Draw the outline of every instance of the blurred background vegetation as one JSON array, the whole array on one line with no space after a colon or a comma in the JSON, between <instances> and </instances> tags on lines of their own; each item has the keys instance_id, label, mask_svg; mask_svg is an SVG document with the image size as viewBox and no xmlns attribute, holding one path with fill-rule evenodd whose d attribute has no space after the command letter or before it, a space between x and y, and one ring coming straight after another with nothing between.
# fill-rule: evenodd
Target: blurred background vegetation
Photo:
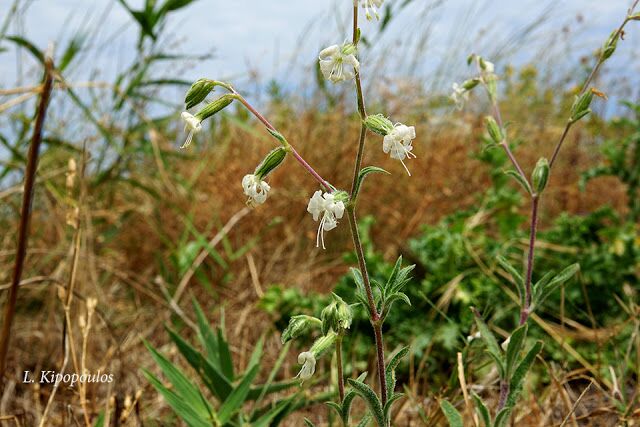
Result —
<instances>
[{"instance_id":1,"label":"blurred background vegetation","mask_svg":"<svg viewBox=\"0 0 640 427\"><path fill-rule=\"evenodd\" d=\"M64 314L60 296L76 268L76 298L71 313L79 337L87 297L99 300L86 351L88 370L114 373L114 384L90 384L84 409L75 389L60 387L48 413L47 425L69 425L89 411L92 422L113 425L174 425L178 421L147 378L160 378L161 353L182 368L196 385L200 380L172 331L192 343L209 335L202 319L214 325L215 347L228 349L211 359L221 367L230 356L229 382L253 374L249 419L256 421L270 408L280 408L268 421L300 426L303 414L317 422L330 416L328 408L319 403L331 393L326 376L301 389L289 381L297 373L296 348L282 347L279 335L293 313L318 314L332 291L353 302L354 283L346 271L356 262L347 233L333 233L326 252L315 249L315 227L303 207L315 184L293 166L271 178L273 193L266 206L250 210L245 205L239 182L269 149L270 139L242 109L224 111L187 151L177 150L184 137L178 118L183 94L191 82L183 76L211 55L191 51L169 31L175 15L188 12L196 1L182 0L131 2L120 0L110 6L124 10L136 32L112 77L96 68L95 56L108 45L89 27L60 37L54 55L58 79L47 119L38 176L30 244L9 357L8 385L0 402L0 415L13 416L23 425L37 425L51 396L52 387L21 384L22 372L60 368ZM441 421L436 397L459 398L455 354L461 351L470 367L467 382L489 397L495 390L495 374L483 368L482 346L475 343L470 306L481 308L497 333L510 330L518 320L513 287L494 261L500 253L516 263L523 259L527 234L521 194L502 172L506 161L502 151L486 149L482 120L486 105L473 98L464 112L455 111L446 95L455 75L465 75L464 57L476 48L499 65L503 89L503 108L520 156L528 169L558 140L577 83L586 73L599 43L584 46L580 19L569 16L559 38L563 43L523 62L522 51L553 14L549 10L499 38L470 40L463 29L483 12L472 7L459 17L446 43L452 47L428 68L432 14L447 2L389 1L378 29L366 38L367 73L364 77L372 111L382 111L415 124L419 136L410 179L395 167L392 178L373 177L362 196L363 238L372 275L386 277L399 253L417 266L407 290L413 306L398 305L385 326L387 350L411 344L410 356L397 372L408 396L396 415L396 425L436 425ZM579 395L587 390L571 420L576 425L612 425L638 416L640 353L639 281L640 269L640 103L637 64L625 50L596 83L609 97L608 102L599 101L594 115L570 136L544 202L536 275L579 261L581 274L551 298L534 322L530 339L545 340L545 362L538 363L516 425L560 425ZM306 78L298 86L286 74L264 83L254 71L239 77L275 124L321 172L339 185L347 185L359 126L349 90L329 88L318 75L313 54L290 66ZM0 90L0 273L0 300L11 278L25 161L44 51L19 24L37 3L17 0L3 4L0 20L0 58L6 65L18 51L20 86L3 81ZM372 339L364 312L360 312L345 343L349 376L372 370ZM408 9L423 13L415 32L401 32ZM385 166L385 157L371 139L366 163ZM207 399L223 401L218 389L201 374ZM388 30L406 38L400 48L384 36ZM637 31L623 43L637 45ZM161 352L148 352L144 341Z\"/></svg>"}]
</instances>

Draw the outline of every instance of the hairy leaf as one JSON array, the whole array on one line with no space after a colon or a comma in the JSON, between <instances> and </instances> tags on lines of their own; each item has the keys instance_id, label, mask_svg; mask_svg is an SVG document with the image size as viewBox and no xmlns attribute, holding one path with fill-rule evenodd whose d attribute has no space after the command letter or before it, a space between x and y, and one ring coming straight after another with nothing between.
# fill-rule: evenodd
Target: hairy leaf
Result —
<instances>
[{"instance_id":1,"label":"hairy leaf","mask_svg":"<svg viewBox=\"0 0 640 427\"><path fill-rule=\"evenodd\" d=\"M440 405L441 409L448 421L450 427L464 427L462 417L458 410L450 403L446 400L441 400Z\"/></svg>"}]
</instances>

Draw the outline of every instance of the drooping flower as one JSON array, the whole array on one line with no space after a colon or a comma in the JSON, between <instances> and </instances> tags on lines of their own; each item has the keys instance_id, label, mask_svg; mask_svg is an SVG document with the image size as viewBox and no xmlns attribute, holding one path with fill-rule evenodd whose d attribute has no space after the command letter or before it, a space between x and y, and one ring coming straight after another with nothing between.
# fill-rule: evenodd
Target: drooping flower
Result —
<instances>
[{"instance_id":1,"label":"drooping flower","mask_svg":"<svg viewBox=\"0 0 640 427\"><path fill-rule=\"evenodd\" d=\"M324 232L329 231L337 227L337 220L342 218L345 208L344 202L336 198L335 193L324 193L321 191L316 191L310 200L306 210L313 215L314 222L320 220L317 233L316 244L318 248L321 244L325 250L324 237Z\"/></svg>"},{"instance_id":2,"label":"drooping flower","mask_svg":"<svg viewBox=\"0 0 640 427\"><path fill-rule=\"evenodd\" d=\"M265 181L263 181L254 174L245 175L242 181L242 185L245 195L249 196L248 204L262 204L266 201L267 197L270 187Z\"/></svg>"},{"instance_id":3,"label":"drooping flower","mask_svg":"<svg viewBox=\"0 0 640 427\"><path fill-rule=\"evenodd\" d=\"M408 174L411 175L404 161L405 158L413 158L417 157L412 152L412 140L416 138L415 126L408 126L401 124L396 124L391 132L384 137L383 144L383 151L388 154L389 154L392 159L400 160Z\"/></svg>"},{"instance_id":4,"label":"drooping flower","mask_svg":"<svg viewBox=\"0 0 640 427\"><path fill-rule=\"evenodd\" d=\"M453 101L458 109L463 109L464 103L468 100L469 96L469 91L462 86L457 83L453 83L452 87L453 91L450 97Z\"/></svg>"},{"instance_id":5,"label":"drooping flower","mask_svg":"<svg viewBox=\"0 0 640 427\"><path fill-rule=\"evenodd\" d=\"M303 381L307 380L311 378L315 371L316 362L316 358L312 352L301 352L298 357L298 363L303 365L300 371L297 376Z\"/></svg>"},{"instance_id":6,"label":"drooping flower","mask_svg":"<svg viewBox=\"0 0 640 427\"><path fill-rule=\"evenodd\" d=\"M350 43L346 43L341 46L335 45L329 47L322 50L319 55L319 65L324 77L334 83L350 80L354 78L359 69L359 63L355 56L356 49L354 45Z\"/></svg>"},{"instance_id":7,"label":"drooping flower","mask_svg":"<svg viewBox=\"0 0 640 427\"><path fill-rule=\"evenodd\" d=\"M365 12L367 20L372 20L372 17L369 11L370 9L374 12L373 13L377 20L379 20L380 19L377 8L381 7L384 1L385 0L362 0L362 5L365 9Z\"/></svg>"},{"instance_id":8,"label":"drooping flower","mask_svg":"<svg viewBox=\"0 0 640 427\"><path fill-rule=\"evenodd\" d=\"M184 111L181 115L182 118L185 122L185 131L189 129L189 133L185 142L180 148L185 148L189 146L192 141L194 135L202 130L201 119L195 116L188 112Z\"/></svg>"}]
</instances>

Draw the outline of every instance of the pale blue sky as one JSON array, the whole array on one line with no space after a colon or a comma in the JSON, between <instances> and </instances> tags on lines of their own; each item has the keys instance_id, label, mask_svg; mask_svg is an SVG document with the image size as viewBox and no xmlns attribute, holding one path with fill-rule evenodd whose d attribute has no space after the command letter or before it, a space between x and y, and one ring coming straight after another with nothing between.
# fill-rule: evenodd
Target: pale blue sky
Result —
<instances>
[{"instance_id":1,"label":"pale blue sky","mask_svg":"<svg viewBox=\"0 0 640 427\"><path fill-rule=\"evenodd\" d=\"M347 23L350 0L199 0L173 17L168 24L175 44L166 50L188 53L214 52L214 59L195 65L182 74L188 79L206 75L211 77L236 78L247 75L247 70L258 70L262 83L275 76L280 80L302 79L304 75L299 67L290 65L293 59L300 65L309 65L322 45L343 41L348 31L338 27ZM554 56L563 55L559 34L567 23L576 29L567 39L582 52L594 50L624 15L631 0L485 0L443 0L425 19L422 14L425 8L438 0L414 0L413 5L406 9L381 41L380 49L400 43L405 45L410 34L428 34L426 55L415 59L416 66L426 72L451 51L452 40L458 40L460 64L469 50L484 52L495 39L497 44L539 16L550 4L554 5L546 22L509 60L520 62L534 61L537 55L555 50ZM100 27L100 53L91 61L105 79L126 62L135 43L134 26L130 17L117 2L109 0L34 0L19 25L13 25L7 34L23 32L40 46L69 35L78 29ZM7 87L15 83L17 69L15 52L0 54L0 85ZM618 56L626 60L638 54L640 31L630 24L628 38L635 41L623 45ZM13 1L1 0L0 5L0 20L4 17ZM363 30L367 35L377 28L378 23L364 23ZM468 10L478 9L460 25ZM128 0L135 7L139 7L143 0ZM411 61L407 57L398 59L398 63ZM76 70L76 75L80 80L83 70ZM301 37L306 31L307 37L301 43ZM580 24L576 19L579 14L583 19ZM30 68L27 60L22 70Z\"/></svg>"}]
</instances>

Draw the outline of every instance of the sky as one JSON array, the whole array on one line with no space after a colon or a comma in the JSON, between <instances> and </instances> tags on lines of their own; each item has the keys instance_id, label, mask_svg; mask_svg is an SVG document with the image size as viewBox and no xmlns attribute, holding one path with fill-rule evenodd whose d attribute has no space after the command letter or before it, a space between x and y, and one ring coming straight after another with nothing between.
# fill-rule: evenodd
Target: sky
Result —
<instances>
[{"instance_id":1,"label":"sky","mask_svg":"<svg viewBox=\"0 0 640 427\"><path fill-rule=\"evenodd\" d=\"M194 62L191 67L180 71L185 78L193 79L204 76L233 79L257 75L262 83L274 78L281 80L305 79L303 71L293 64L311 64L319 49L329 44L339 43L348 37L348 17L350 0L196 0L192 5L172 15L167 24L168 34L165 51L196 54L213 53L212 60ZM466 49L483 49L520 31L547 10L546 22L510 56L510 62L533 62L541 51L557 49L558 35L568 26L572 32L567 39L582 52L595 50L624 15L631 0L415 0L398 17L380 40L380 46L391 47L407 43L412 34L424 34L428 39L428 55L418 61L418 67L426 73L429 68L420 68L423 63L435 63L428 58L443 57L449 49L448 42L454 39ZM136 33L132 18L118 2L111 0L21 0L21 5L31 4L20 20L13 21L6 34L23 34L43 48L53 41L66 39L77 30L99 31L97 47L100 53L92 60L99 77L107 78L123 66L134 52ZM0 85L6 87L23 82L18 76L28 80L29 59L18 63L15 51L0 53ZM1 0L0 5L0 22L4 19L14 0ZM372 34L379 26L379 22L362 23L363 34ZM143 0L126 0L134 9L142 6ZM625 46L627 56L639 53L631 46ZM640 31L630 28L629 34L640 38ZM461 64L469 52L460 52ZM75 70L77 77L82 78L83 70ZM425 16L425 10L434 5L433 9ZM409 62L406 56L397 62Z\"/></svg>"}]
</instances>

